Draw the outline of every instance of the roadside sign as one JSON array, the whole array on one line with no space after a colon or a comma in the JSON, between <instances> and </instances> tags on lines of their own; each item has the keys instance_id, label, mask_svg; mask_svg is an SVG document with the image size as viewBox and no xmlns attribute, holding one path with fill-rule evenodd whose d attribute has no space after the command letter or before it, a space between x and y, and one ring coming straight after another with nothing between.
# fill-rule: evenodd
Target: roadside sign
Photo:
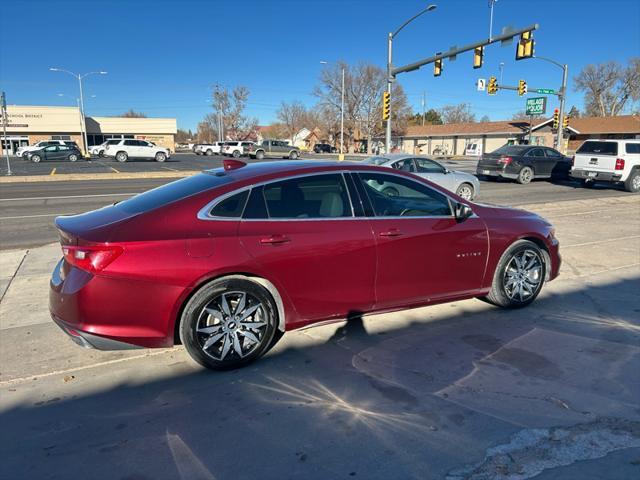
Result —
<instances>
[{"instance_id":1,"label":"roadside sign","mask_svg":"<svg viewBox=\"0 0 640 480\"><path fill-rule=\"evenodd\" d=\"M538 89L537 88L536 93L543 94L554 94L556 93L554 89Z\"/></svg>"},{"instance_id":2,"label":"roadside sign","mask_svg":"<svg viewBox=\"0 0 640 480\"><path fill-rule=\"evenodd\" d=\"M526 100L526 115L540 115L546 113L546 103L547 97L536 97L534 98L530 98Z\"/></svg>"},{"instance_id":3,"label":"roadside sign","mask_svg":"<svg viewBox=\"0 0 640 480\"><path fill-rule=\"evenodd\" d=\"M479 78L477 81L477 91L485 91L486 85L486 79L482 78Z\"/></svg>"}]
</instances>

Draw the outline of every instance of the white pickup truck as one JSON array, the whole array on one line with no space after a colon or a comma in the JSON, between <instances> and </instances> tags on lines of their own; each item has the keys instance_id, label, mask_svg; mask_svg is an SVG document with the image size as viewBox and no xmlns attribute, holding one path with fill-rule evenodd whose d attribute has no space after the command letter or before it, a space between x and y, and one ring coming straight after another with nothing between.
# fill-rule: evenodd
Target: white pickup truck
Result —
<instances>
[{"instance_id":1,"label":"white pickup truck","mask_svg":"<svg viewBox=\"0 0 640 480\"><path fill-rule=\"evenodd\" d=\"M578 149L574 155L571 176L581 180L588 186L596 182L603 182L623 184L627 191L635 193L640 192L640 139L617 139L597 140L586 140Z\"/></svg>"}]
</instances>

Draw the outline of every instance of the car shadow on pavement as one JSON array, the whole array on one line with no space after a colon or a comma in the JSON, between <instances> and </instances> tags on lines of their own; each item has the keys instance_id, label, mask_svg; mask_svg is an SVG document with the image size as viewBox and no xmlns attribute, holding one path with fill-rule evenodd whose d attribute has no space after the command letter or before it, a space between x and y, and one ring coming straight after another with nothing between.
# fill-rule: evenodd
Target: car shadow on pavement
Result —
<instances>
[{"instance_id":1,"label":"car shadow on pavement","mask_svg":"<svg viewBox=\"0 0 640 480\"><path fill-rule=\"evenodd\" d=\"M444 478L450 470L482 460L487 449L525 428L539 428L562 423L575 424L605 414L635 421L640 411L632 378L640 366L640 309L636 303L640 277L558 294L546 293L527 309L506 311L473 301L455 303L455 313L433 316L428 308L405 312L397 325L378 318L366 319L355 311L344 325L307 330L291 337L266 357L242 369L228 372L208 372L193 365L180 347L167 353L39 379L1 385L4 405L13 405L0 413L0 478L216 479L287 478L321 479L346 478ZM602 376L585 383L571 377L591 373L577 370L569 358L597 359ZM561 350L545 351L555 338L568 352L567 364L555 361ZM581 397L607 400L594 403L591 416L577 408ZM500 382L506 394L496 401L491 382ZM508 395L510 388L528 391L514 399ZM627 463L619 465L622 479L627 475ZM491 405L482 404L485 398L492 398ZM640 449L630 449L637 456Z\"/></svg>"}]
</instances>

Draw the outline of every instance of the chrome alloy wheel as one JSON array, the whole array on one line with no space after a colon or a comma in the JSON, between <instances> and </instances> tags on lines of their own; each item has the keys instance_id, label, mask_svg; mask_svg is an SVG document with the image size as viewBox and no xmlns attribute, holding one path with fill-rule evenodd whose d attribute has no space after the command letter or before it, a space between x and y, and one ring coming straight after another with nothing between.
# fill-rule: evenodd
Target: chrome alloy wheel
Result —
<instances>
[{"instance_id":1,"label":"chrome alloy wheel","mask_svg":"<svg viewBox=\"0 0 640 480\"><path fill-rule=\"evenodd\" d=\"M523 302L535 294L539 288L542 282L543 268L542 259L538 253L532 250L526 249L514 255L507 265L504 273L503 284L506 295L512 300Z\"/></svg>"},{"instance_id":2,"label":"chrome alloy wheel","mask_svg":"<svg viewBox=\"0 0 640 480\"><path fill-rule=\"evenodd\" d=\"M473 198L473 189L470 185L466 184L462 184L458 189L457 194L462 198L466 200L472 200Z\"/></svg>"},{"instance_id":3,"label":"chrome alloy wheel","mask_svg":"<svg viewBox=\"0 0 640 480\"><path fill-rule=\"evenodd\" d=\"M218 361L223 361L233 356L241 359L250 354L260 346L267 329L266 311L262 304L257 299L243 291L231 291L222 294L214 298L205 306L200 314L196 328L198 343L205 354Z\"/></svg>"},{"instance_id":4,"label":"chrome alloy wheel","mask_svg":"<svg viewBox=\"0 0 640 480\"><path fill-rule=\"evenodd\" d=\"M632 187L634 191L639 191L640 189L640 175L637 175L633 178L632 183Z\"/></svg>"}]
</instances>

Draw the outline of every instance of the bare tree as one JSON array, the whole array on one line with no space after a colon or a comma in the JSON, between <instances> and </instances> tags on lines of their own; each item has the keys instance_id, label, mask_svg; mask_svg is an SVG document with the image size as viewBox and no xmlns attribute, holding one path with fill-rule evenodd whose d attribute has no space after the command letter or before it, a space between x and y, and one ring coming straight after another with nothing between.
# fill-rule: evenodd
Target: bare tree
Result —
<instances>
[{"instance_id":1,"label":"bare tree","mask_svg":"<svg viewBox=\"0 0 640 480\"><path fill-rule=\"evenodd\" d=\"M512 121L524 121L528 122L529 120L529 115L526 114L526 111L522 110L520 110L513 114L511 118Z\"/></svg>"},{"instance_id":2,"label":"bare tree","mask_svg":"<svg viewBox=\"0 0 640 480\"><path fill-rule=\"evenodd\" d=\"M260 132L263 138L278 139L285 138L287 135L287 131L286 126L281 123L273 123L265 127L261 128Z\"/></svg>"},{"instance_id":3,"label":"bare tree","mask_svg":"<svg viewBox=\"0 0 640 480\"><path fill-rule=\"evenodd\" d=\"M286 130L288 136L292 145L294 145L294 138L304 125L306 117L306 109L303 104L297 101L294 101L290 103L282 102L277 114L277 118L282 123Z\"/></svg>"},{"instance_id":4,"label":"bare tree","mask_svg":"<svg viewBox=\"0 0 640 480\"><path fill-rule=\"evenodd\" d=\"M212 143L217 134L208 121L203 121L198 124L197 133L197 138L198 142L203 142Z\"/></svg>"},{"instance_id":5,"label":"bare tree","mask_svg":"<svg viewBox=\"0 0 640 480\"><path fill-rule=\"evenodd\" d=\"M483 115L480 120L480 122L484 123L489 122L491 121L489 116L487 115Z\"/></svg>"},{"instance_id":6,"label":"bare tree","mask_svg":"<svg viewBox=\"0 0 640 480\"><path fill-rule=\"evenodd\" d=\"M579 109L574 105L575 106L572 106L568 113L568 116L572 118L579 118L581 115L581 113Z\"/></svg>"},{"instance_id":7,"label":"bare tree","mask_svg":"<svg viewBox=\"0 0 640 480\"><path fill-rule=\"evenodd\" d=\"M213 130L218 130L218 115L222 116L223 125L225 137L234 140L244 140L251 137L255 137L258 122L257 118L251 118L244 115L244 111L246 107L249 94L249 90L243 86L236 86L231 92L226 88L220 88L216 86L213 91L213 99L212 106L215 113L206 115L205 120Z\"/></svg>"},{"instance_id":8,"label":"bare tree","mask_svg":"<svg viewBox=\"0 0 640 480\"><path fill-rule=\"evenodd\" d=\"M622 66L618 63L613 61L595 65L591 64L586 66L574 79L574 90L584 92L585 114L592 116L613 116L620 115L630 101L636 101L640 99L640 58L636 57L631 59L627 67Z\"/></svg>"},{"instance_id":9,"label":"bare tree","mask_svg":"<svg viewBox=\"0 0 640 480\"><path fill-rule=\"evenodd\" d=\"M121 116L121 117L130 118L146 118L147 116L146 114L141 112L137 112L132 109L127 110L129 111L124 112Z\"/></svg>"},{"instance_id":10,"label":"bare tree","mask_svg":"<svg viewBox=\"0 0 640 480\"><path fill-rule=\"evenodd\" d=\"M471 105L467 103L462 103L455 105L445 105L440 109L440 113L445 124L452 123L472 123L476 122L475 115L471 111Z\"/></svg>"}]
</instances>

